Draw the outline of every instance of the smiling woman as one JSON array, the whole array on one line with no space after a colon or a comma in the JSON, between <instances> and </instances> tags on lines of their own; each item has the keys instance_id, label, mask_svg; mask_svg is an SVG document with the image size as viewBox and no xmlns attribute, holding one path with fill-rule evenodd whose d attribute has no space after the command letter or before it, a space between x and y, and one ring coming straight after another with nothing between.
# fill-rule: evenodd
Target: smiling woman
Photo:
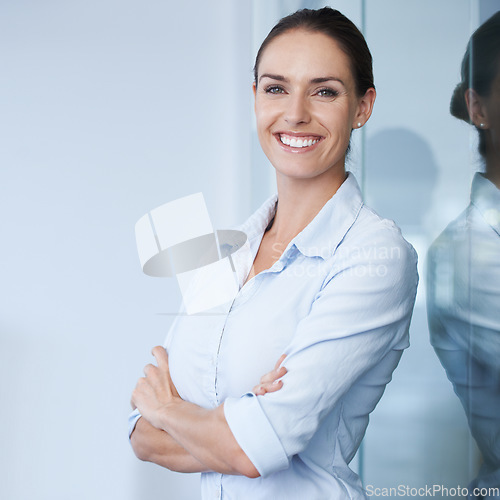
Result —
<instances>
[{"instance_id":1,"label":"smiling woman","mask_svg":"<svg viewBox=\"0 0 500 500\"><path fill-rule=\"evenodd\" d=\"M200 316L178 315L163 346L152 350L158 366L148 365L132 396L131 443L138 457L181 472L202 472L202 498L291 499L365 498L361 482L349 466L363 438L369 419L408 343L408 330L417 287L416 254L391 221L382 219L364 205L354 176L344 170L351 131L364 125L370 117L375 99L370 52L359 30L338 11L326 8L318 10L302 10L280 21L267 37L257 55L254 84L255 108L260 145L276 170L278 193L269 199L239 229L249 236L246 246L234 254L234 264L239 281L239 292L223 314Z\"/></svg>"},{"instance_id":2,"label":"smiling woman","mask_svg":"<svg viewBox=\"0 0 500 500\"><path fill-rule=\"evenodd\" d=\"M355 79L351 72L349 58L340 47L337 41L322 33L298 28L281 35L270 43L260 59L258 76L254 85L256 114L259 138L262 148L277 171L279 183L281 176L294 176L304 178L321 176L322 181L340 185L345 177L344 166L351 130L362 126L370 116L375 98L375 90L372 86L361 96L357 96ZM300 157L294 157L289 154L305 155Z\"/></svg>"}]
</instances>

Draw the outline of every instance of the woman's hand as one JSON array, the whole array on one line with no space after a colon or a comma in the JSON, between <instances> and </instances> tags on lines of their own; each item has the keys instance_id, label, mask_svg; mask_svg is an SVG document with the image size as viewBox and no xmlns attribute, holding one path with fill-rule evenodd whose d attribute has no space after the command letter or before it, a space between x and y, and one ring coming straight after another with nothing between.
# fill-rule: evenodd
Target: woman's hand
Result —
<instances>
[{"instance_id":1,"label":"woman's hand","mask_svg":"<svg viewBox=\"0 0 500 500\"><path fill-rule=\"evenodd\" d=\"M160 346L153 347L152 353L156 360L157 366L148 363L144 369L145 377L140 378L132 394L131 403L133 409L137 408L143 417L156 427L161 429L161 410L176 401L181 399L171 379L168 364L168 357L164 347Z\"/></svg>"},{"instance_id":2,"label":"woman's hand","mask_svg":"<svg viewBox=\"0 0 500 500\"><path fill-rule=\"evenodd\" d=\"M280 365L284 360L287 354L283 354L279 359L276 364L273 370L263 376L260 380L260 384L255 386L252 392L257 395L263 395L267 393L274 392L282 388L283 384L283 380L278 380L287 373L287 369L284 366L280 367Z\"/></svg>"}]
</instances>

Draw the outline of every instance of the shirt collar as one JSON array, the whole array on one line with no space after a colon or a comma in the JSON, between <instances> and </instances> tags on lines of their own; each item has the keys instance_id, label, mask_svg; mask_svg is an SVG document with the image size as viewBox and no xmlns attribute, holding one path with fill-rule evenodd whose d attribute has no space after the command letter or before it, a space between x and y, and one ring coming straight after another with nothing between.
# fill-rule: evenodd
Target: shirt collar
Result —
<instances>
[{"instance_id":1,"label":"shirt collar","mask_svg":"<svg viewBox=\"0 0 500 500\"><path fill-rule=\"evenodd\" d=\"M242 231L246 234L249 241L250 241L256 237L262 235L275 214L278 195L274 194L263 203L256 212L253 213L238 229Z\"/></svg>"},{"instance_id":2,"label":"shirt collar","mask_svg":"<svg viewBox=\"0 0 500 500\"><path fill-rule=\"evenodd\" d=\"M487 223L500 235L500 190L482 174L477 172L474 177L471 190L471 202L479 211Z\"/></svg>"},{"instance_id":3,"label":"shirt collar","mask_svg":"<svg viewBox=\"0 0 500 500\"><path fill-rule=\"evenodd\" d=\"M349 172L347 178L334 195L328 200L320 211L310 223L292 241L301 253L309 257L318 256L324 259L331 257L356 219L363 204L361 193L357 182L353 174Z\"/></svg>"},{"instance_id":4,"label":"shirt collar","mask_svg":"<svg viewBox=\"0 0 500 500\"><path fill-rule=\"evenodd\" d=\"M356 219L363 204L361 193L357 182L353 174L349 172L346 179L337 191L325 204L315 217L289 244L289 248L293 245L304 255L310 257L318 256L324 259L331 257ZM246 233L249 240L262 235L275 213L278 196L274 194L239 228Z\"/></svg>"}]
</instances>

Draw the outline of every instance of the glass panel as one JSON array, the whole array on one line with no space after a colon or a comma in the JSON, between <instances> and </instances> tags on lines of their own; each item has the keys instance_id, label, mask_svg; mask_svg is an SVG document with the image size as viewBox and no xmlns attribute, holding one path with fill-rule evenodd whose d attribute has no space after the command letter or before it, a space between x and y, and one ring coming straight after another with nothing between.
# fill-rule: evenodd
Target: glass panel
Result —
<instances>
[{"instance_id":1,"label":"glass panel","mask_svg":"<svg viewBox=\"0 0 500 500\"><path fill-rule=\"evenodd\" d=\"M420 488L429 485L442 485L446 487L466 486L471 475L469 458L476 454L469 436L466 418L429 341L426 310L426 252L431 243L442 230L467 204L471 172L469 157L469 130L450 115L448 110L451 94L457 82L460 63L471 28L471 4L466 0L403 2L395 0L382 0L377 2L366 2L366 37L373 55L378 98L374 115L367 128L365 184L365 199L381 216L395 220L419 255L420 284L410 332L411 346L405 353L391 383L374 413L365 438L365 486L368 490L376 488Z\"/></svg>"},{"instance_id":2,"label":"glass panel","mask_svg":"<svg viewBox=\"0 0 500 500\"><path fill-rule=\"evenodd\" d=\"M468 207L472 176L483 165L477 151L477 134L474 128L452 117L449 111L451 96L460 78L460 66L470 33L499 7L498 3L473 1L403 2L385 0L366 3L366 37L373 54L378 95L377 109L367 129L365 171L365 201L382 215L395 220L419 254L420 285L410 332L412 346L404 355L392 382L374 413L364 441L364 483L368 493L384 492L374 488L395 488L398 493L428 495L429 489L434 497L461 496L476 486L498 486L499 406L498 333L500 322L498 314L498 279L494 277L500 251L498 233L494 228L500 202L498 189L483 180L479 187L474 183L479 203L485 203L484 210ZM471 64L471 72L484 63L478 57ZM430 320L433 348L429 340L428 315Z\"/></svg>"},{"instance_id":3,"label":"glass panel","mask_svg":"<svg viewBox=\"0 0 500 500\"><path fill-rule=\"evenodd\" d=\"M474 175L470 192L470 203L465 203L460 214L456 214L432 245L428 254L427 297L429 325L431 342L461 405L460 414L466 419L470 430L467 435L470 441L469 453L452 456L466 470L459 482L476 498L500 498L500 313L498 308L500 291L500 238L500 150L498 143L500 96L500 11L491 17L500 5L489 1L471 4L475 30L464 56L461 72L451 102L450 111L457 118L467 123L464 128L469 132L470 155L461 161Z\"/></svg>"}]
</instances>

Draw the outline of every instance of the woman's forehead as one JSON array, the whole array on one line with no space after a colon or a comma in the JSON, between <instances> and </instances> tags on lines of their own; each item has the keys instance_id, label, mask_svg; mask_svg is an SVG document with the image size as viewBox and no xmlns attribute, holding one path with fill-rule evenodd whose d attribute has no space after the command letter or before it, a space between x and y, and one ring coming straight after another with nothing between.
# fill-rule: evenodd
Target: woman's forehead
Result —
<instances>
[{"instance_id":1,"label":"woman's forehead","mask_svg":"<svg viewBox=\"0 0 500 500\"><path fill-rule=\"evenodd\" d=\"M259 76L267 73L285 76L290 75L304 76L310 79L333 76L347 80L352 79L350 60L336 40L325 34L318 32L313 32L300 29L287 31L271 41L262 54L258 70Z\"/></svg>"}]
</instances>

